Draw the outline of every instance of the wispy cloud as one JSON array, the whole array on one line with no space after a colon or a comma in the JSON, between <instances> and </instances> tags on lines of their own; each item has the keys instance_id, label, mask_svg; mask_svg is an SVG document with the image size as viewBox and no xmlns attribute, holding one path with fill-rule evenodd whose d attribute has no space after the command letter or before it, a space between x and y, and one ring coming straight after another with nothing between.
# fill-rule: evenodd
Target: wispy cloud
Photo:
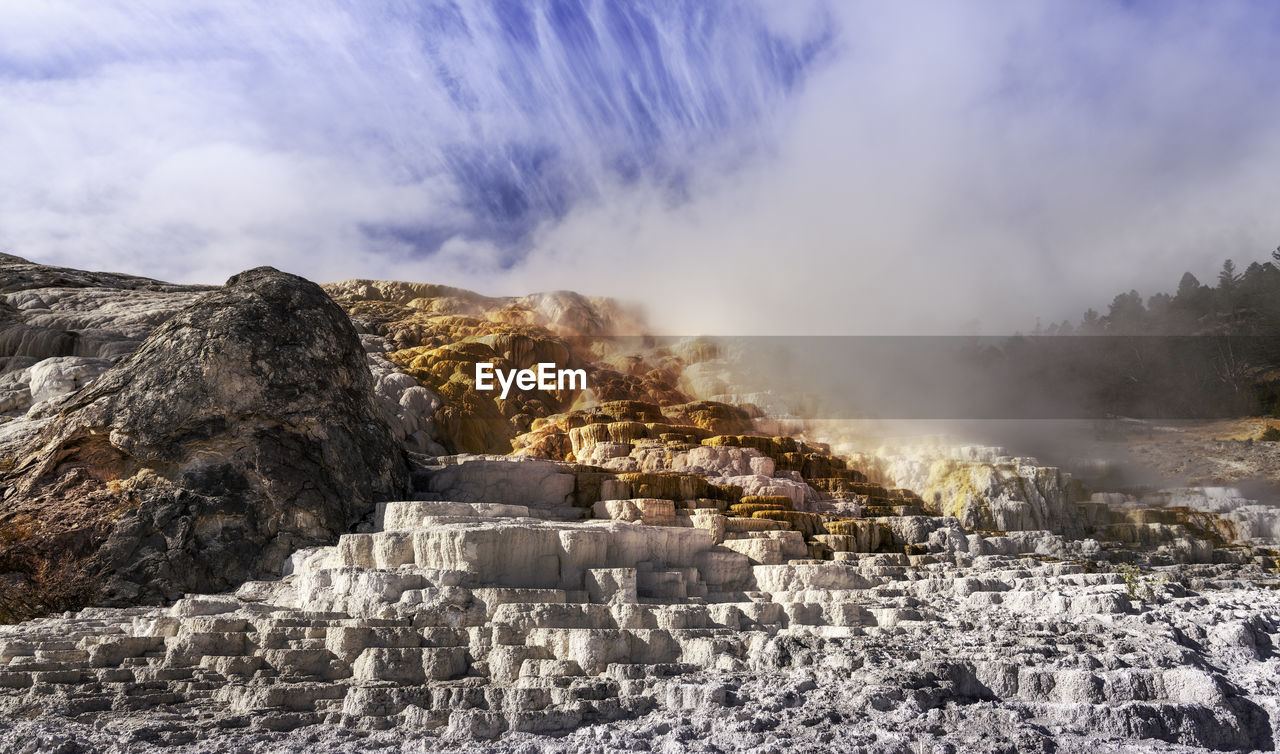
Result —
<instances>
[{"instance_id":1,"label":"wispy cloud","mask_svg":"<svg viewBox=\"0 0 1280 754\"><path fill-rule=\"evenodd\" d=\"M650 301L652 318L667 331L778 332L962 331L979 319L987 329L1028 325L1035 315L1063 317L1126 287L1169 288L1184 268L1208 275L1226 256L1257 257L1280 241L1280 166L1278 9L1269 3L987 4L605 2L487 3L166 3L15 3L0 8L0 244L15 253L67 265L115 268L172 279L213 281L255 264L273 264L319 279L355 276L432 280L505 293L560 287Z\"/></svg>"},{"instance_id":2,"label":"wispy cloud","mask_svg":"<svg viewBox=\"0 0 1280 754\"><path fill-rule=\"evenodd\" d=\"M445 246L471 243L494 251L475 262L519 265L535 225L564 217L577 202L599 199L607 186L646 183L676 191L711 156L729 164L769 145L778 110L831 38L820 20L777 32L753 4L557 2L494 3L224 3L56 3L6 6L0 13L0 105L7 114L0 136L7 158L3 241L28 254L155 265L164 273L186 278L253 262L306 259L309 269L360 271L373 258L426 259Z\"/></svg>"}]
</instances>

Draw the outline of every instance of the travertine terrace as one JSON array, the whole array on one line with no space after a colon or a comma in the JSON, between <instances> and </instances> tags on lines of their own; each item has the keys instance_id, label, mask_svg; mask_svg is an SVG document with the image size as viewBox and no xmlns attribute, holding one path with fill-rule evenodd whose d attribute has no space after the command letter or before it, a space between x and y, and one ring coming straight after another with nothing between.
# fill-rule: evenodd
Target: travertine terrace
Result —
<instances>
[{"instance_id":1,"label":"travertine terrace","mask_svg":"<svg viewBox=\"0 0 1280 754\"><path fill-rule=\"evenodd\" d=\"M134 375L178 381L210 351L177 343L244 343L253 333L236 323L230 336L198 313L303 296L324 319L334 314L306 281L261 269L214 294L57 270L8 259L27 282L8 297L17 302L0 440L16 462L6 469L7 560L16 570L20 554L60 553L116 585L103 602L0 627L0 750L338 750L987 751L1269 750L1280 738L1277 509L1224 488L1192 488L1134 495L1088 489L1060 468L994 448L939 444L855 452L814 441L815 428L730 396L762 393L731 383L732 363L705 341L624 354L601 333L635 325L610 305L568 295L496 301L447 288L361 281L329 287L360 333L335 323L318 351L258 368L303 381L314 363L340 364L351 399L340 414L309 423L305 401L266 382L240 399L254 435L221 424L197 436L182 422L131 424L98 407L133 400ZM476 392L464 377L481 358L519 366L549 355L588 370L594 393L520 395L503 402ZM361 464L325 456L315 463L333 481L311 487L280 444L335 436L325 423L355 422L386 478L375 490L352 476ZM67 286L92 289L101 334L86 357L58 336ZM176 325L114 328L109 300L136 300L140 287L151 297L175 296ZM40 499L81 511L54 480L72 480L101 504L42 527L27 526ZM257 475L266 459L277 461L317 503L313 507ZM243 531L270 545L251 562L227 564ZM88 455L64 426L118 438ZM7 589L40 587L43 572L12 571ZM189 501L225 499L245 508L213 515ZM173 445L159 458L125 435ZM220 473L208 474L210 449L227 447ZM227 590L181 587L234 580Z\"/></svg>"},{"instance_id":2,"label":"travertine terrace","mask_svg":"<svg viewBox=\"0 0 1280 754\"><path fill-rule=\"evenodd\" d=\"M1048 746L1051 732L1070 748L1146 739L1215 748L1258 748L1273 735L1277 591L1260 588L1264 574L1221 565L1171 566L1137 576L1086 561L1035 554L1061 538L1037 532L1014 536L967 533L948 517L912 516L868 518L886 531L875 552L861 552L854 535L814 535L819 542L846 545L829 560L814 559L803 535L787 528L734 532L736 519L708 500L700 507L650 497L573 505L579 482L573 468L546 461L448 456L418 473L424 499L379 503L370 531L343 535L335 545L296 552L280 580L248 582L233 593L188 596L169 607L88 610L2 629L2 703L11 721L42 714L9 730L98 741L113 731L133 742L184 743L196 749L209 734L243 745L301 748L316 736L334 746L405 740L466 748L481 740L518 748L532 734L556 735L537 746L572 748L647 738L703 738L725 748L787 741L802 748L849 737L874 750L906 749L908 741L952 742L963 747Z\"/></svg>"}]
</instances>

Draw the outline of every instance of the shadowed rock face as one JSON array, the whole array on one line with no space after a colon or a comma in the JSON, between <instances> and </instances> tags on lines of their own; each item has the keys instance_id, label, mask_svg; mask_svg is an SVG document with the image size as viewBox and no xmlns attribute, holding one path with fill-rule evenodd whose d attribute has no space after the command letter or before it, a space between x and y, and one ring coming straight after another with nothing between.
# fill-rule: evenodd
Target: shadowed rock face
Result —
<instances>
[{"instance_id":1,"label":"shadowed rock face","mask_svg":"<svg viewBox=\"0 0 1280 754\"><path fill-rule=\"evenodd\" d=\"M329 541L352 526L376 501L401 496L409 484L404 456L375 408L372 380L359 339L347 316L317 285L264 266L232 277L224 288L205 294L153 332L138 349L84 389L50 405L45 413L52 418L20 456L5 482L0 525L25 535L9 545L46 558L78 557L103 578L103 601L113 604L171 599L184 592L226 589L252 577L278 573L285 558L297 548Z\"/></svg>"}]
</instances>

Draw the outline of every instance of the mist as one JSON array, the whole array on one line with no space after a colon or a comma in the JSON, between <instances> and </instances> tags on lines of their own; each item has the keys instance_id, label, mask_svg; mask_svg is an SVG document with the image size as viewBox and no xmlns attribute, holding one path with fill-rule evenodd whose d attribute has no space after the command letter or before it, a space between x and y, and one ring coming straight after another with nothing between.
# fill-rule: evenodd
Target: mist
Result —
<instances>
[{"instance_id":1,"label":"mist","mask_svg":"<svg viewBox=\"0 0 1280 754\"><path fill-rule=\"evenodd\" d=\"M1103 308L1119 290L1170 291L1186 269L1207 280L1229 256L1242 265L1265 256L1280 240L1278 81L1280 8L1268 3L997 3L888 5L881 3L626 3L536 4L524 15L501 3L366 6L352 3L281 3L264 12L236 4L62 3L0 7L0 248L45 263L123 271L183 282L218 282L244 268L267 263L321 281L358 277L438 282L501 295L565 289L641 302L655 331L670 334L973 334L1009 332Z\"/></svg>"}]
</instances>

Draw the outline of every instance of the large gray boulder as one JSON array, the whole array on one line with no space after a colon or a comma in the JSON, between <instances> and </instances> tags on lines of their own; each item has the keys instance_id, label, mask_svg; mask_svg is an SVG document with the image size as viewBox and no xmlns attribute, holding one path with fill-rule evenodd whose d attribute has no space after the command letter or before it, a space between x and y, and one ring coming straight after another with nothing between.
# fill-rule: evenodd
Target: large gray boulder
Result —
<instances>
[{"instance_id":1,"label":"large gray boulder","mask_svg":"<svg viewBox=\"0 0 1280 754\"><path fill-rule=\"evenodd\" d=\"M23 452L10 459L2 493L0 563L7 584L20 584L41 564L70 558L101 582L97 601L112 604L164 601L192 591L221 591L252 578L277 574L286 557L299 548L332 541L366 514L375 502L403 496L409 488L405 456L376 409L373 383L357 333L344 312L314 283L264 266L232 277L224 287L205 294L159 327L132 353L81 390L49 403L40 411L48 420Z\"/></svg>"}]
</instances>

